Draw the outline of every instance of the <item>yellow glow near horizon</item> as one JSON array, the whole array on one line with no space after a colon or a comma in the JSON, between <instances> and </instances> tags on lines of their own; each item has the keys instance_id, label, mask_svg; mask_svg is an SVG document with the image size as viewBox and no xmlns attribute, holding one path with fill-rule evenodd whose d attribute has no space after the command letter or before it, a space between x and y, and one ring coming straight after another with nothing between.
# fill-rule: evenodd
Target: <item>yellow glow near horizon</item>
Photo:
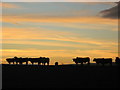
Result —
<instances>
[{"instance_id":1,"label":"yellow glow near horizon","mask_svg":"<svg viewBox=\"0 0 120 90\"><path fill-rule=\"evenodd\" d=\"M89 57L93 59L93 58L98 57L105 57L114 58L118 56L118 37L117 39L118 33L117 35L118 28L117 30L118 24L118 19L108 18L97 16L96 14L108 8L111 8L115 6L110 4L108 5L104 4L102 8L99 3L95 3L95 7L91 3L91 7L90 8L88 4L82 3L73 3L72 7L72 3L66 4L63 3L59 5L60 4L50 4L50 9L48 8L49 4L48 2L44 7L40 8L41 4L35 3L39 6L36 6L30 3L19 3L21 4L15 3L5 3L2 5L3 9L3 16L1 21L3 23L2 36L0 39L3 40L0 44L5 45L0 51L2 54L3 58L2 56L3 63L8 63L4 60L7 58L16 56L21 57L38 57L43 56L52 58L51 59L51 63L49 64L54 64L55 61L59 61L61 63L73 63L71 59L78 56L85 57ZM85 9L81 8L85 7ZM65 10L62 9L64 8Z\"/></svg>"}]
</instances>

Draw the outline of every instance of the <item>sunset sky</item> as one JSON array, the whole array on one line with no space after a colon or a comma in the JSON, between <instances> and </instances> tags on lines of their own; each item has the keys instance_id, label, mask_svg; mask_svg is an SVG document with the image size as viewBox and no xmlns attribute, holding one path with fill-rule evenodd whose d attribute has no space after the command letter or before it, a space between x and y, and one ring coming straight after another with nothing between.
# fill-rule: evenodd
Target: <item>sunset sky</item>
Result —
<instances>
[{"instance_id":1,"label":"sunset sky","mask_svg":"<svg viewBox=\"0 0 120 90\"><path fill-rule=\"evenodd\" d=\"M16 56L21 57L38 57L42 56L49 57L51 61L50 63L53 64L57 61L61 64L72 64L72 58L79 56L80 57L90 57L92 61L92 59L98 57L109 57L114 59L118 54L118 20L116 16L117 14L116 10L117 4L118 3L110 2L70 2L17 2L6 2L2 3L2 49L0 50L2 53L2 57L3 63L6 63L5 59L7 58Z\"/></svg>"}]
</instances>

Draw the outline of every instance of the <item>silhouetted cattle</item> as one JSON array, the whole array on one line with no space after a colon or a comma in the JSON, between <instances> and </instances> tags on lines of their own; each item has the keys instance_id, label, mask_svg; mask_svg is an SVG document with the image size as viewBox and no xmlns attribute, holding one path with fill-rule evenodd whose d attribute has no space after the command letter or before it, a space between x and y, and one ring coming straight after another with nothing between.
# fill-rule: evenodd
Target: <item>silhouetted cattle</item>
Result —
<instances>
[{"instance_id":1,"label":"silhouetted cattle","mask_svg":"<svg viewBox=\"0 0 120 90\"><path fill-rule=\"evenodd\" d=\"M6 60L9 64L13 63L14 65L15 59L13 58L7 58Z\"/></svg>"},{"instance_id":2,"label":"silhouetted cattle","mask_svg":"<svg viewBox=\"0 0 120 90\"><path fill-rule=\"evenodd\" d=\"M28 64L29 58L23 58L19 57L21 58L15 58L15 60L16 64L20 63L18 64L23 64L25 62L27 66Z\"/></svg>"},{"instance_id":3,"label":"silhouetted cattle","mask_svg":"<svg viewBox=\"0 0 120 90\"><path fill-rule=\"evenodd\" d=\"M32 64L37 63L39 64L37 65L41 65L41 62L44 66L47 62L47 65L49 65L49 60L50 62L49 58L42 57L38 58L25 58L19 57L21 58L16 57L12 58L7 58L6 60L9 64L13 63L13 65L16 61L16 64L23 64L25 61L27 66L29 60Z\"/></svg>"},{"instance_id":4,"label":"silhouetted cattle","mask_svg":"<svg viewBox=\"0 0 120 90\"><path fill-rule=\"evenodd\" d=\"M14 63L19 64L23 64L25 61L27 66L28 62L28 58L23 58L19 57L21 58L15 57L13 58L8 58L6 59L9 64L11 64L11 61L14 65Z\"/></svg>"},{"instance_id":5,"label":"silhouetted cattle","mask_svg":"<svg viewBox=\"0 0 120 90\"><path fill-rule=\"evenodd\" d=\"M118 57L116 57L115 62L116 64L120 64L120 58Z\"/></svg>"},{"instance_id":6,"label":"silhouetted cattle","mask_svg":"<svg viewBox=\"0 0 120 90\"><path fill-rule=\"evenodd\" d=\"M83 65L83 63L86 63L86 61L89 65L90 63L90 58L88 57L83 58L81 57L77 57L72 60L77 64L80 63Z\"/></svg>"},{"instance_id":7,"label":"silhouetted cattle","mask_svg":"<svg viewBox=\"0 0 120 90\"><path fill-rule=\"evenodd\" d=\"M49 58L41 57L39 58L29 58L29 60L32 64L33 66L34 63L38 63L38 65L42 65L40 64L45 65L47 62L47 65L49 65L50 59Z\"/></svg>"},{"instance_id":8,"label":"silhouetted cattle","mask_svg":"<svg viewBox=\"0 0 120 90\"><path fill-rule=\"evenodd\" d=\"M112 58L95 58L92 60L96 62L96 64L100 64L105 65L103 64L108 64L112 65Z\"/></svg>"}]
</instances>

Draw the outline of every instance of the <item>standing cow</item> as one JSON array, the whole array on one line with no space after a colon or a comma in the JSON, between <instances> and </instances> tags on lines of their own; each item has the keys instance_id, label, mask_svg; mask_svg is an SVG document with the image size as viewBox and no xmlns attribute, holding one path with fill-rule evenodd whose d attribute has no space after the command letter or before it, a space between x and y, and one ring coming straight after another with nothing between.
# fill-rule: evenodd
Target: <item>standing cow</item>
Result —
<instances>
[{"instance_id":1,"label":"standing cow","mask_svg":"<svg viewBox=\"0 0 120 90\"><path fill-rule=\"evenodd\" d=\"M13 63L13 64L17 63L15 64L23 64L25 61L27 66L28 64L28 58L23 58L21 57L19 58L15 56L14 58L7 58L6 60L9 64Z\"/></svg>"},{"instance_id":2,"label":"standing cow","mask_svg":"<svg viewBox=\"0 0 120 90\"><path fill-rule=\"evenodd\" d=\"M16 58L15 61L17 65L18 63L22 65L25 61L26 65L28 65L29 58L25 58L19 57L21 58Z\"/></svg>"},{"instance_id":3,"label":"standing cow","mask_svg":"<svg viewBox=\"0 0 120 90\"><path fill-rule=\"evenodd\" d=\"M16 58L7 58L6 60L9 64L13 63L14 65L15 59Z\"/></svg>"},{"instance_id":4,"label":"standing cow","mask_svg":"<svg viewBox=\"0 0 120 90\"><path fill-rule=\"evenodd\" d=\"M75 64L81 63L82 66L84 62L85 64L87 62L89 66L90 62L90 58L88 57L83 58L81 57L77 57L73 59L73 62L77 63Z\"/></svg>"},{"instance_id":5,"label":"standing cow","mask_svg":"<svg viewBox=\"0 0 120 90\"><path fill-rule=\"evenodd\" d=\"M97 63L95 64L102 64L104 67L104 64L108 64L112 65L112 58L94 58L93 61Z\"/></svg>"},{"instance_id":6,"label":"standing cow","mask_svg":"<svg viewBox=\"0 0 120 90\"><path fill-rule=\"evenodd\" d=\"M40 61L39 59L40 63L42 63L44 66L47 62L47 65L49 65L50 59L45 57L40 57Z\"/></svg>"},{"instance_id":7,"label":"standing cow","mask_svg":"<svg viewBox=\"0 0 120 90\"><path fill-rule=\"evenodd\" d=\"M120 64L120 58L118 57L116 57L115 62L116 64Z\"/></svg>"},{"instance_id":8,"label":"standing cow","mask_svg":"<svg viewBox=\"0 0 120 90\"><path fill-rule=\"evenodd\" d=\"M42 65L40 64L45 65L47 62L47 65L49 65L50 59L45 57L42 57L38 58L29 58L29 60L32 64L33 66L34 63L38 63L38 65Z\"/></svg>"}]
</instances>

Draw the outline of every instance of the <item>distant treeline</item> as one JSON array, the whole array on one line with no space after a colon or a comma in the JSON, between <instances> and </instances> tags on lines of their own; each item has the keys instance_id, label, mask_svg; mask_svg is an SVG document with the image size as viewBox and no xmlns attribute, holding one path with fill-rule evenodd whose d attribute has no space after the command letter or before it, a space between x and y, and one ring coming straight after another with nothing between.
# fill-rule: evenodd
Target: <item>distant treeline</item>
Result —
<instances>
[{"instance_id":1,"label":"distant treeline","mask_svg":"<svg viewBox=\"0 0 120 90\"><path fill-rule=\"evenodd\" d=\"M19 58L15 56L14 58L7 58L6 61L10 64L17 64L15 65L19 64L23 65L21 64L26 63L27 66L29 61L30 63L31 61L32 65L35 63L37 63L39 65L47 65L45 64L49 65L50 59L47 57L32 58L23 58L21 57ZM89 66L90 62L90 58L88 57L77 57L72 59L73 61L73 63L74 61L77 66L79 63L82 65L85 63L87 63ZM94 58L93 61L97 63L95 64L100 64L105 65L103 64L108 64L112 65L112 60L114 59L110 58ZM118 57L116 57L115 62L116 64L120 64L120 58ZM55 62L55 65L58 65L58 62Z\"/></svg>"}]
</instances>

